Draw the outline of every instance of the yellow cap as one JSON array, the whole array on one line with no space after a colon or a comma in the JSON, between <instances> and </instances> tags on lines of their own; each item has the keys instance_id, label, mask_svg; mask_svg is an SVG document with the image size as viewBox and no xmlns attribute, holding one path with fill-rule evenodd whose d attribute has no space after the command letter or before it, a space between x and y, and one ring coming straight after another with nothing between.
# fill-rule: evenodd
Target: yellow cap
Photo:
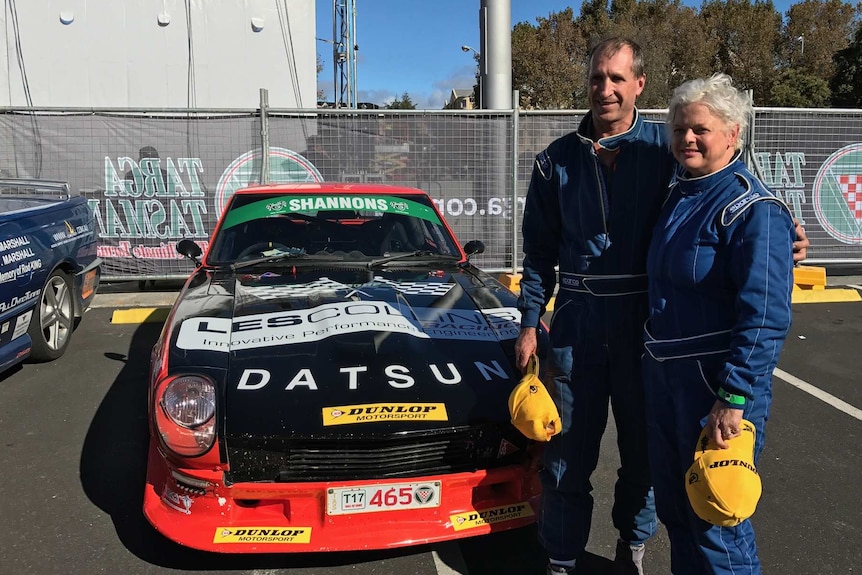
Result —
<instances>
[{"instance_id":1,"label":"yellow cap","mask_svg":"<svg viewBox=\"0 0 862 575\"><path fill-rule=\"evenodd\" d=\"M534 354L529 360L526 373L510 394L508 401L512 424L527 437L534 440L545 442L561 431L561 420L556 406L547 390L538 377L538 359ZM547 429L552 425L551 432Z\"/></svg>"},{"instance_id":2,"label":"yellow cap","mask_svg":"<svg viewBox=\"0 0 862 575\"><path fill-rule=\"evenodd\" d=\"M705 427L698 440L693 462L686 475L686 491L693 510L703 520L713 525L729 527L737 525L753 515L762 492L762 485L753 460L755 437L755 426L747 420L742 420L740 427L740 434L727 442L731 446L727 449L720 449L707 434Z\"/></svg>"}]
</instances>

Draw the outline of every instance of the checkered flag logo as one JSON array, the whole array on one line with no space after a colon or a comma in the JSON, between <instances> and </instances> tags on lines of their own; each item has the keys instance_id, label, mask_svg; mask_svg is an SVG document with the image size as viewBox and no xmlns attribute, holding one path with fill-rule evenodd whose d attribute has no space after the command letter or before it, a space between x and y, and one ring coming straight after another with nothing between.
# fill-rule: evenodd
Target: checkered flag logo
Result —
<instances>
[{"instance_id":1,"label":"checkered flag logo","mask_svg":"<svg viewBox=\"0 0 862 575\"><path fill-rule=\"evenodd\" d=\"M456 284L437 282L400 282L387 279L376 275L371 282L357 286L351 286L324 277L309 283L301 284L289 284L274 286L245 286L243 291L259 299L268 300L287 298L305 297L312 294L322 295L328 293L335 296L340 291L346 291L368 287L375 287L386 286L405 294L439 296L446 295Z\"/></svg>"},{"instance_id":2,"label":"checkered flag logo","mask_svg":"<svg viewBox=\"0 0 862 575\"><path fill-rule=\"evenodd\" d=\"M837 175L838 184L851 212L857 220L862 220L862 174L857 174L853 175L847 174Z\"/></svg>"},{"instance_id":3,"label":"checkered flag logo","mask_svg":"<svg viewBox=\"0 0 862 575\"><path fill-rule=\"evenodd\" d=\"M423 295L442 296L447 294L454 286L454 284L437 282L398 282L378 276L374 276L372 283L387 285L400 292L405 294L416 295Z\"/></svg>"},{"instance_id":4,"label":"checkered flag logo","mask_svg":"<svg viewBox=\"0 0 862 575\"><path fill-rule=\"evenodd\" d=\"M273 299L303 297L307 296L313 293L322 294L327 292L334 293L340 290L350 290L350 286L329 279L324 277L309 283L303 284L289 284L274 286L248 286L244 288L244 291L260 299L268 300Z\"/></svg>"},{"instance_id":5,"label":"checkered flag logo","mask_svg":"<svg viewBox=\"0 0 862 575\"><path fill-rule=\"evenodd\" d=\"M421 504L425 504L429 502L433 498L434 492L432 487L426 486L421 486L416 488L414 495L417 502Z\"/></svg>"}]
</instances>

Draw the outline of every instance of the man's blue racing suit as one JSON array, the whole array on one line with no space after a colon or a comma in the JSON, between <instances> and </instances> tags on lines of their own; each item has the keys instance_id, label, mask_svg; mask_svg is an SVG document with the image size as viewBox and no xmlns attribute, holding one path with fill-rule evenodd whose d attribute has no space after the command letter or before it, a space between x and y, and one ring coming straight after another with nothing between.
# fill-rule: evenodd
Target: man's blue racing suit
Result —
<instances>
[{"instance_id":1,"label":"man's blue racing suit","mask_svg":"<svg viewBox=\"0 0 862 575\"><path fill-rule=\"evenodd\" d=\"M574 560L584 551L589 535L593 503L590 479L598 460L601 438L607 423L609 399L615 415L621 464L618 474L612 518L622 540L637 545L654 534L656 523L649 471L641 366L643 325L647 315L646 255L653 229L675 167L668 146L663 122L645 121L635 109L633 125L626 132L593 142L591 114L586 115L576 132L557 139L536 158L526 202L522 229L525 254L518 306L524 327L536 327L558 283L555 266L559 266L559 290L550 327L551 352L543 363L553 377L552 389L562 418L562 432L551 439L543 454L543 499L539 519L539 536L551 559ZM596 152L598 148L613 159L602 162Z\"/></svg>"}]
</instances>

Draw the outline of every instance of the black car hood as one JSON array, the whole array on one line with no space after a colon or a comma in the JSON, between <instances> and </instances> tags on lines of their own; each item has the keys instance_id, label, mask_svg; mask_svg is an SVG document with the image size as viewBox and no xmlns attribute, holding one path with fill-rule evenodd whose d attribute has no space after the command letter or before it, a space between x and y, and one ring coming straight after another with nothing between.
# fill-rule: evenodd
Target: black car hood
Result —
<instances>
[{"instance_id":1,"label":"black car hood","mask_svg":"<svg viewBox=\"0 0 862 575\"><path fill-rule=\"evenodd\" d=\"M210 274L190 283L175 313L170 371L187 371L197 364L223 373L219 409L226 438L275 437L304 437L429 430L508 421L507 396L519 378L512 364L514 340L517 336L519 319L514 296L489 276L449 264L441 269L412 268L390 271L359 269L290 269L262 274Z\"/></svg>"}]
</instances>

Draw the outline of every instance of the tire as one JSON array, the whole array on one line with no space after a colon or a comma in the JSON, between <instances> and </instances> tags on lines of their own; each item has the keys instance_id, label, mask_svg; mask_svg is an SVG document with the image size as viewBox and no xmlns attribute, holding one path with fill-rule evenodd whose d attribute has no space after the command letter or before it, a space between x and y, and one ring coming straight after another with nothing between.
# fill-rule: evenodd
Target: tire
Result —
<instances>
[{"instance_id":1,"label":"tire","mask_svg":"<svg viewBox=\"0 0 862 575\"><path fill-rule=\"evenodd\" d=\"M40 296L28 329L28 333L32 341L30 360L34 362L43 362L55 360L63 355L71 340L75 318L72 286L68 276L60 270L54 270L48 278Z\"/></svg>"}]
</instances>

